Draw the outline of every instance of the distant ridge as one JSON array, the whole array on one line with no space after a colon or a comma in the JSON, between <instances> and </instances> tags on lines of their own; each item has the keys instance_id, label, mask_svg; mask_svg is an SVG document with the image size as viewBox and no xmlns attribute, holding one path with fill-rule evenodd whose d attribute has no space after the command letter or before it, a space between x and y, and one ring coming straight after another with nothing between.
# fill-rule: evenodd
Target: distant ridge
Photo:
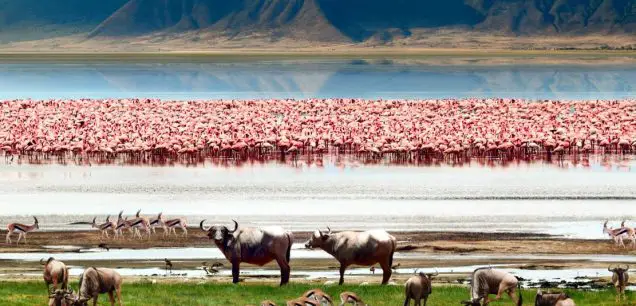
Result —
<instances>
[{"instance_id":1,"label":"distant ridge","mask_svg":"<svg viewBox=\"0 0 636 306\"><path fill-rule=\"evenodd\" d=\"M368 41L383 43L426 37L440 30L450 30L462 33L476 32L513 36L554 36L628 34L636 33L636 0L342 0L99 0L0 0L0 40L6 41L54 37L67 34L82 33L88 38L131 37L153 35L165 35L169 39L193 33L230 40L256 37L264 41L299 40L322 42L337 42L358 43Z\"/></svg>"},{"instance_id":2,"label":"distant ridge","mask_svg":"<svg viewBox=\"0 0 636 306\"><path fill-rule=\"evenodd\" d=\"M300 38L309 40L332 41L343 41L347 38L329 22L315 0L174 0L159 1L153 0L131 0L100 24L90 33L88 37L103 36L126 36L150 33L156 31L176 32L197 30L217 32L221 35L232 36L240 34L250 34L257 33L270 35L274 39L283 37Z\"/></svg>"}]
</instances>

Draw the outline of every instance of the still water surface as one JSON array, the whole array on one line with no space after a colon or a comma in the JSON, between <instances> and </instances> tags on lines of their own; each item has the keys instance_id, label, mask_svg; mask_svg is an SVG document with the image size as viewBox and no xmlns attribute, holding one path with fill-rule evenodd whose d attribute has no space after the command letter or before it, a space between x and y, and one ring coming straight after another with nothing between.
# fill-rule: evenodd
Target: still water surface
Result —
<instances>
[{"instance_id":1,"label":"still water surface","mask_svg":"<svg viewBox=\"0 0 636 306\"><path fill-rule=\"evenodd\" d=\"M25 98L47 99L58 98L152 97L170 99L307 98L319 97L326 98L340 97L379 98L443 98L482 97L513 97L535 99L607 99L633 97L636 86L636 66L626 65L568 65L440 66L419 64L413 61L381 60L370 61L364 60L280 60L276 61L258 61L211 63L174 63L152 64L117 63L52 64L48 63L28 64L0 64L0 99Z\"/></svg>"}]
</instances>

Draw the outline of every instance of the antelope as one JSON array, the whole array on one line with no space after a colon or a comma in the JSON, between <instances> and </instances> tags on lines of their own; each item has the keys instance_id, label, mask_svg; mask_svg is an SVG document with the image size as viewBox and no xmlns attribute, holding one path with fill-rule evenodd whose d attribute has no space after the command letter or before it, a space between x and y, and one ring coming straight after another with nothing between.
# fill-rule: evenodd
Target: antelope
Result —
<instances>
[{"instance_id":1,"label":"antelope","mask_svg":"<svg viewBox=\"0 0 636 306\"><path fill-rule=\"evenodd\" d=\"M629 278L628 269L629 271L629 266L626 266L626 269L619 266L612 269L610 265L607 270L612 273L612 282L616 289L617 293L616 301L621 301L621 294L625 299L625 289L628 284Z\"/></svg>"},{"instance_id":2,"label":"antelope","mask_svg":"<svg viewBox=\"0 0 636 306\"><path fill-rule=\"evenodd\" d=\"M344 305L349 303L353 305L354 306L368 306L367 304L363 302L363 300L354 293L352 292L342 292L340 295L341 302L340 306L344 306Z\"/></svg>"},{"instance_id":3,"label":"antelope","mask_svg":"<svg viewBox=\"0 0 636 306\"><path fill-rule=\"evenodd\" d=\"M616 246L620 246L625 247L624 243L623 242L623 235L627 234L627 229L621 227L616 229L608 228L607 225L608 221L607 220L604 222L603 229L603 233L607 233L611 239L612 238L614 241Z\"/></svg>"},{"instance_id":4,"label":"antelope","mask_svg":"<svg viewBox=\"0 0 636 306\"><path fill-rule=\"evenodd\" d=\"M312 289L307 291L301 296L308 298L316 300L319 304L320 305L324 305L333 306L333 301L331 297L323 291L319 289Z\"/></svg>"},{"instance_id":5,"label":"antelope","mask_svg":"<svg viewBox=\"0 0 636 306\"><path fill-rule=\"evenodd\" d=\"M128 217L123 218L121 215L121 211L118 220L118 224L116 229L119 234L118 234L122 239L125 238L123 234L123 229L128 229L134 239L136 237L142 238L137 228L135 228L131 226L132 222L128 220Z\"/></svg>"},{"instance_id":6,"label":"antelope","mask_svg":"<svg viewBox=\"0 0 636 306\"><path fill-rule=\"evenodd\" d=\"M535 299L535 306L577 306L574 302L567 294L563 293L544 293L539 289L536 294Z\"/></svg>"},{"instance_id":7,"label":"antelope","mask_svg":"<svg viewBox=\"0 0 636 306\"><path fill-rule=\"evenodd\" d=\"M320 306L319 302L313 299L312 299L305 297L300 297L295 299L287 301L286 304L288 306Z\"/></svg>"},{"instance_id":8,"label":"antelope","mask_svg":"<svg viewBox=\"0 0 636 306\"><path fill-rule=\"evenodd\" d=\"M114 233L115 237L117 236L117 232L116 229L117 225L114 221L110 221L110 216L107 216L107 217L104 223L98 225L96 222L96 216L93 220L91 226L92 228L96 228L100 230L101 234L100 238L104 237L105 236L106 238L110 238L108 232L111 229Z\"/></svg>"},{"instance_id":9,"label":"antelope","mask_svg":"<svg viewBox=\"0 0 636 306\"><path fill-rule=\"evenodd\" d=\"M187 222L185 218L178 218L166 220L163 217L161 212L156 218L150 223L156 225L153 227L162 227L164 231L164 236L169 236L171 232L177 237L176 228L181 228L183 237L187 237L188 233L187 228Z\"/></svg>"},{"instance_id":10,"label":"antelope","mask_svg":"<svg viewBox=\"0 0 636 306\"><path fill-rule=\"evenodd\" d=\"M632 248L636 248L636 231L634 228L627 226L625 226L625 224L627 220L623 220L621 224L621 228L623 228L627 230L626 234L628 238L632 239L631 240L631 244Z\"/></svg>"},{"instance_id":11,"label":"antelope","mask_svg":"<svg viewBox=\"0 0 636 306\"><path fill-rule=\"evenodd\" d=\"M132 220L133 222L131 226L145 231L147 235L147 238L150 238L151 234L151 229L150 222L148 218L140 215L141 210L138 210L135 215L136 218Z\"/></svg>"},{"instance_id":12,"label":"antelope","mask_svg":"<svg viewBox=\"0 0 636 306\"><path fill-rule=\"evenodd\" d=\"M7 229L8 231L6 237L6 241L8 244L12 244L11 236L13 232L18 232L18 238L16 244L19 244L20 239L24 238L24 243L27 244L27 239L26 237L28 232L35 231L33 230L39 229L39 223L37 217L33 216L34 221L34 225L27 225L19 223L12 223L8 224Z\"/></svg>"}]
</instances>

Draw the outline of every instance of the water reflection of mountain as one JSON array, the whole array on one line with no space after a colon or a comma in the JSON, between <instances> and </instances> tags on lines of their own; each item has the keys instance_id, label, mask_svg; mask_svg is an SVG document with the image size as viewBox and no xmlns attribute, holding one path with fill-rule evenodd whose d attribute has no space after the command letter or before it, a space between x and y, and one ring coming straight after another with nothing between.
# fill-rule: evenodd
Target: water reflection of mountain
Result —
<instances>
[{"instance_id":1,"label":"water reflection of mountain","mask_svg":"<svg viewBox=\"0 0 636 306\"><path fill-rule=\"evenodd\" d=\"M633 67L549 66L500 66L486 67L464 66L447 66L441 67L403 64L388 61L371 63L362 61L344 62L279 62L196 64L119 64L67 65L44 64L38 65L10 64L0 66L0 91L3 98L32 97L36 98L59 97L130 97L205 98L294 97L344 97L389 98L497 96L539 98L611 98L628 96L636 86L636 71Z\"/></svg>"}]
</instances>

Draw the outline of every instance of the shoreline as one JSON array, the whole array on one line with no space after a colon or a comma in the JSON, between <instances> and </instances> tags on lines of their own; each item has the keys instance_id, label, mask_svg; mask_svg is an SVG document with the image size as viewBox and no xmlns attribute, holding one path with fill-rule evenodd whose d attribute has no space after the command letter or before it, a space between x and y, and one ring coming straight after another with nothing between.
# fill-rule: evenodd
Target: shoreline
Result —
<instances>
[{"instance_id":1,"label":"shoreline","mask_svg":"<svg viewBox=\"0 0 636 306\"><path fill-rule=\"evenodd\" d=\"M400 60L418 60L420 64L433 66L462 65L487 66L510 65L587 65L592 66L614 64L636 63L636 50L522 50L500 49L473 49L389 48L354 48L350 49L332 48L308 48L304 49L279 50L275 49L227 49L188 51L139 51L135 52L123 51L99 51L95 52L74 50L49 52L45 51L8 51L0 49L0 63L137 63L182 63L247 62L269 60L383 60L387 59Z\"/></svg>"}]
</instances>

